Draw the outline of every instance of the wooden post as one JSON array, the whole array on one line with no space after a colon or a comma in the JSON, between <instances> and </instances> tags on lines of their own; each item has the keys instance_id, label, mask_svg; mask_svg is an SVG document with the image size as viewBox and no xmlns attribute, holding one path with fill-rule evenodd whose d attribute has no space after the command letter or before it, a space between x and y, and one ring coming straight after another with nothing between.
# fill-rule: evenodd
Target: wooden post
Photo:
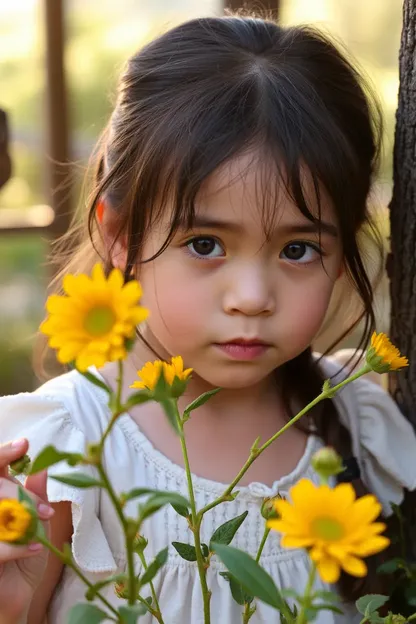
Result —
<instances>
[{"instance_id":1,"label":"wooden post","mask_svg":"<svg viewBox=\"0 0 416 624\"><path fill-rule=\"evenodd\" d=\"M47 93L47 173L49 201L55 213L55 218L50 228L53 238L59 237L67 231L71 218L71 188L69 145L69 128L64 60L64 46L65 42L64 29L64 0L44 0L46 49Z\"/></svg>"}]
</instances>

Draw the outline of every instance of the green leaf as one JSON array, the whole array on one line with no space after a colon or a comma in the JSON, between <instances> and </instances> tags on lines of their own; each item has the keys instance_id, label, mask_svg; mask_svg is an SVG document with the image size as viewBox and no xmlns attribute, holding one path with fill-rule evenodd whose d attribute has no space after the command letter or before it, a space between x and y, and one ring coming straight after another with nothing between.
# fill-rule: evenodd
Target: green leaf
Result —
<instances>
[{"instance_id":1,"label":"green leaf","mask_svg":"<svg viewBox=\"0 0 416 624\"><path fill-rule=\"evenodd\" d=\"M175 503L171 503L172 506L176 512L177 513L181 516L185 518L187 518L190 516L190 512L188 508L182 505L177 504Z\"/></svg>"},{"instance_id":2,"label":"green leaf","mask_svg":"<svg viewBox=\"0 0 416 624\"><path fill-rule=\"evenodd\" d=\"M123 406L126 411L135 406L141 404L143 404L153 399L148 390L141 390L131 394Z\"/></svg>"},{"instance_id":3,"label":"green leaf","mask_svg":"<svg viewBox=\"0 0 416 624\"><path fill-rule=\"evenodd\" d=\"M66 475L52 475L51 478L59 482L79 488L104 487L103 483L93 478L88 475L80 473L74 473Z\"/></svg>"},{"instance_id":4,"label":"green leaf","mask_svg":"<svg viewBox=\"0 0 416 624\"><path fill-rule=\"evenodd\" d=\"M279 610L284 607L282 598L273 580L267 572L248 554L233 547L223 544L211 543L211 548L219 557L223 562L229 571L242 585L245 591Z\"/></svg>"},{"instance_id":5,"label":"green leaf","mask_svg":"<svg viewBox=\"0 0 416 624\"><path fill-rule=\"evenodd\" d=\"M311 622L315 620L318 614L318 612L314 607L304 608L304 614L306 622Z\"/></svg>"},{"instance_id":6,"label":"green leaf","mask_svg":"<svg viewBox=\"0 0 416 624\"><path fill-rule=\"evenodd\" d=\"M158 401L162 406L164 410L168 420L175 432L179 435L180 431L179 425L177 419L177 407L176 400L171 398L166 399L162 399Z\"/></svg>"},{"instance_id":7,"label":"green leaf","mask_svg":"<svg viewBox=\"0 0 416 624\"><path fill-rule=\"evenodd\" d=\"M109 394L112 394L112 391L104 382L88 371L83 372L81 371L77 371L79 372L89 381L96 386L99 387Z\"/></svg>"},{"instance_id":8,"label":"green leaf","mask_svg":"<svg viewBox=\"0 0 416 624\"><path fill-rule=\"evenodd\" d=\"M378 565L377 572L379 574L391 574L400 569L405 569L407 566L406 562L402 558L396 557L385 562L379 566Z\"/></svg>"},{"instance_id":9,"label":"green leaf","mask_svg":"<svg viewBox=\"0 0 416 624\"><path fill-rule=\"evenodd\" d=\"M245 592L241 584L228 572L220 572L220 575L224 577L229 583L231 593L233 598L235 602L241 606L247 603L251 603L253 600L253 596Z\"/></svg>"},{"instance_id":10,"label":"green leaf","mask_svg":"<svg viewBox=\"0 0 416 624\"><path fill-rule=\"evenodd\" d=\"M329 602L338 602L339 600L339 596L335 593L330 591L324 590L318 590L313 593L313 598L320 598ZM286 590L282 590L282 595L286 595Z\"/></svg>"},{"instance_id":11,"label":"green leaf","mask_svg":"<svg viewBox=\"0 0 416 624\"><path fill-rule=\"evenodd\" d=\"M190 413L207 402L210 398L219 392L222 388L215 388L215 389L208 391L204 393L198 397L186 407L183 414L183 419L185 423L190 417Z\"/></svg>"},{"instance_id":12,"label":"green leaf","mask_svg":"<svg viewBox=\"0 0 416 624\"><path fill-rule=\"evenodd\" d=\"M34 500L30 497L28 493L23 487L24 486L19 485L18 488L18 500L19 502L27 504L29 508L35 512L35 513L37 517L36 506Z\"/></svg>"},{"instance_id":13,"label":"green leaf","mask_svg":"<svg viewBox=\"0 0 416 624\"><path fill-rule=\"evenodd\" d=\"M226 522L216 529L211 537L209 547L212 551L212 545L214 542L218 544L222 544L229 545L237 531L247 516L249 511L245 511L241 515Z\"/></svg>"},{"instance_id":14,"label":"green leaf","mask_svg":"<svg viewBox=\"0 0 416 624\"><path fill-rule=\"evenodd\" d=\"M91 587L88 587L87 591L85 592L85 596L86 600L90 601L94 600L96 595L100 590L106 586L111 583L116 583L119 581L126 581L127 577L125 573L120 573L108 577L103 580L96 583Z\"/></svg>"},{"instance_id":15,"label":"green leaf","mask_svg":"<svg viewBox=\"0 0 416 624\"><path fill-rule=\"evenodd\" d=\"M209 549L207 545L208 544L202 543L201 546L202 553L204 557L208 557L209 553Z\"/></svg>"},{"instance_id":16,"label":"green leaf","mask_svg":"<svg viewBox=\"0 0 416 624\"><path fill-rule=\"evenodd\" d=\"M107 616L109 615L94 605L88 604L78 604L71 608L69 615L68 624L86 624L88 621L88 624L98 624L109 617Z\"/></svg>"},{"instance_id":17,"label":"green leaf","mask_svg":"<svg viewBox=\"0 0 416 624\"><path fill-rule=\"evenodd\" d=\"M144 615L148 612L148 608L143 603L136 605L124 605L119 607L118 611L121 617L121 621L125 624L135 624L140 616Z\"/></svg>"},{"instance_id":18,"label":"green leaf","mask_svg":"<svg viewBox=\"0 0 416 624\"><path fill-rule=\"evenodd\" d=\"M84 458L82 454L76 453L59 452L55 447L50 445L44 448L34 461L29 474L35 474L45 469L62 461L66 461L70 466L74 466L82 462Z\"/></svg>"},{"instance_id":19,"label":"green leaf","mask_svg":"<svg viewBox=\"0 0 416 624\"><path fill-rule=\"evenodd\" d=\"M376 594L368 594L358 599L355 604L357 609L361 614L366 615L375 611L382 606L388 601L389 597L387 596Z\"/></svg>"},{"instance_id":20,"label":"green leaf","mask_svg":"<svg viewBox=\"0 0 416 624\"><path fill-rule=\"evenodd\" d=\"M314 605L315 610L329 610L338 614L343 615L344 613L340 608L332 604L328 603L319 603Z\"/></svg>"},{"instance_id":21,"label":"green leaf","mask_svg":"<svg viewBox=\"0 0 416 624\"><path fill-rule=\"evenodd\" d=\"M172 542L172 544L180 556L185 560L193 562L197 560L195 547L189 544L178 542Z\"/></svg>"},{"instance_id":22,"label":"green leaf","mask_svg":"<svg viewBox=\"0 0 416 624\"><path fill-rule=\"evenodd\" d=\"M297 600L300 598L298 593L294 590L289 588L284 588L286 589L281 589L280 592L281 596L285 598L288 597L293 598Z\"/></svg>"},{"instance_id":23,"label":"green leaf","mask_svg":"<svg viewBox=\"0 0 416 624\"><path fill-rule=\"evenodd\" d=\"M415 607L416 605L416 583L412 580L406 587L404 591L405 597L407 602L409 606Z\"/></svg>"},{"instance_id":24,"label":"green leaf","mask_svg":"<svg viewBox=\"0 0 416 624\"><path fill-rule=\"evenodd\" d=\"M162 507L167 504L172 504L172 502L182 504L189 504L184 497L174 492L166 492L160 491L149 497L147 501L139 506L139 522L141 523L144 519L148 517L157 511Z\"/></svg>"},{"instance_id":25,"label":"green leaf","mask_svg":"<svg viewBox=\"0 0 416 624\"><path fill-rule=\"evenodd\" d=\"M168 555L168 549L167 547L156 555L155 559L150 563L144 573L139 580L139 588L140 588L148 583L153 580L157 573L160 569L166 562Z\"/></svg>"},{"instance_id":26,"label":"green leaf","mask_svg":"<svg viewBox=\"0 0 416 624\"><path fill-rule=\"evenodd\" d=\"M169 504L181 506L184 508L189 508L190 504L188 500L183 496L175 492L166 491L153 489L149 488L135 488L130 491L121 495L124 501L128 501L137 498L139 498L145 495L155 495L159 497L163 497L167 501L163 504L171 503Z\"/></svg>"}]
</instances>

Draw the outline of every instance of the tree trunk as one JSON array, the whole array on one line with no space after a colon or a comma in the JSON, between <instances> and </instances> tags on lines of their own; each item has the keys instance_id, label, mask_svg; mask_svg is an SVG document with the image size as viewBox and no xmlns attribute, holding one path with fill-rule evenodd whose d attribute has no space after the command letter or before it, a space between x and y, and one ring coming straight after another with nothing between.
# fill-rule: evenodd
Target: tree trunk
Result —
<instances>
[{"instance_id":1,"label":"tree trunk","mask_svg":"<svg viewBox=\"0 0 416 624\"><path fill-rule=\"evenodd\" d=\"M390 278L391 310L391 337L394 344L409 358L410 366L399 373L391 376L390 387L392 394L402 411L416 428L416 0L404 0L403 17L403 26L399 59L399 74L400 82L395 134L393 192L390 208L391 234L391 255L388 262L388 273Z\"/></svg>"}]
</instances>

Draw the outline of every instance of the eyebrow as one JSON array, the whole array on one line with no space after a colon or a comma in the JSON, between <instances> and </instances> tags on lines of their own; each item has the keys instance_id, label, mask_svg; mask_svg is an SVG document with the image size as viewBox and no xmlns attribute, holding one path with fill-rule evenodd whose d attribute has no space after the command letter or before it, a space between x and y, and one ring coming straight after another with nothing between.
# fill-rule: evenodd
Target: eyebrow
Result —
<instances>
[{"instance_id":1,"label":"eyebrow","mask_svg":"<svg viewBox=\"0 0 416 624\"><path fill-rule=\"evenodd\" d=\"M317 223L294 224L281 227L281 233L285 235L308 233L323 233L336 238L338 237L338 231L335 225L324 221L320 221ZM192 222L192 228L208 228L224 230L240 233L242 228L239 224L224 220L218 219L213 219L206 217L195 216ZM180 226L187 230L188 228L185 223L181 223Z\"/></svg>"}]
</instances>

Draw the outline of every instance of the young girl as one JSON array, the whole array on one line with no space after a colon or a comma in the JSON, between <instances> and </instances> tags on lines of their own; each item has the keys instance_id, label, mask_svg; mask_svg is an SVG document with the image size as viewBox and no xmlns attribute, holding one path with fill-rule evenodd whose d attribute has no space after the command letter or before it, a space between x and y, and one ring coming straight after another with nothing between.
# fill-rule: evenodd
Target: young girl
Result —
<instances>
[{"instance_id":1,"label":"young girl","mask_svg":"<svg viewBox=\"0 0 416 624\"><path fill-rule=\"evenodd\" d=\"M364 328L361 344L366 344L374 325L371 287L357 239L369 222L366 204L378 152L377 131L370 117L370 108L356 71L325 37L306 27L285 28L261 19L229 17L192 20L154 40L129 61L121 80L117 103L101 143L96 171L96 182L88 218L90 239L83 243L65 272L88 272L98 259L141 281L150 316L125 364L124 397L146 361L180 354L194 373L181 406L212 386L223 390L195 413L185 428L198 509L222 493L248 457L249 449L257 435L264 441L284 425L295 411L317 396L326 377L338 379L348 374L338 359L313 356L311 346L323 323L342 272L347 274L362 303ZM286 493L301 477L319 481L310 464L313 453L324 444L331 444L348 460L354 457L360 470L350 476L360 494L370 490L381 500L385 516L391 515L390 502L401 503L404 488L416 488L416 440L411 427L381 387L365 377L348 386L331 401L325 401L271 446L246 473L235 501L218 506L206 515L201 532L204 542L226 520L248 510L248 516L232 543L254 555L265 527L260 510L264 498ZM16 484L7 477L7 465L28 449L32 458L49 443L64 451L79 452L100 438L108 422L107 395L74 370L53 379L34 392L3 398L0 403L0 497L16 496ZM126 569L122 535L113 509L103 492L76 489L53 480L38 475L26 480L55 545L71 542L74 559L92 581ZM136 407L119 419L105 445L105 466L118 492L141 486L187 493L180 444L157 403ZM0 544L0 622L40 624L48 613L50 624L64 624L70 607L84 599L84 586L72 572L41 551ZM171 546L167 563L154 582L166 624L202 623L202 597L195 563L184 561ZM310 562L304 550L283 550L277 533L270 534L260 561L280 588L305 589ZM148 559L172 541L192 542L186 520L167 506L145 523ZM234 602L216 556L207 572L214 624L241 623L241 608ZM360 621L351 603L363 593L379 590L372 557L369 576L361 581L344 574L338 585L345 616L320 611L318 624ZM280 622L278 612L259 601L252 624ZM118 369L114 363L92 372L114 387ZM110 603L121 602L110 585L103 592ZM7 442L23 436L29 441L13 447ZM51 467L49 475L65 472L65 465ZM150 614L139 621L149 624Z\"/></svg>"}]
</instances>

